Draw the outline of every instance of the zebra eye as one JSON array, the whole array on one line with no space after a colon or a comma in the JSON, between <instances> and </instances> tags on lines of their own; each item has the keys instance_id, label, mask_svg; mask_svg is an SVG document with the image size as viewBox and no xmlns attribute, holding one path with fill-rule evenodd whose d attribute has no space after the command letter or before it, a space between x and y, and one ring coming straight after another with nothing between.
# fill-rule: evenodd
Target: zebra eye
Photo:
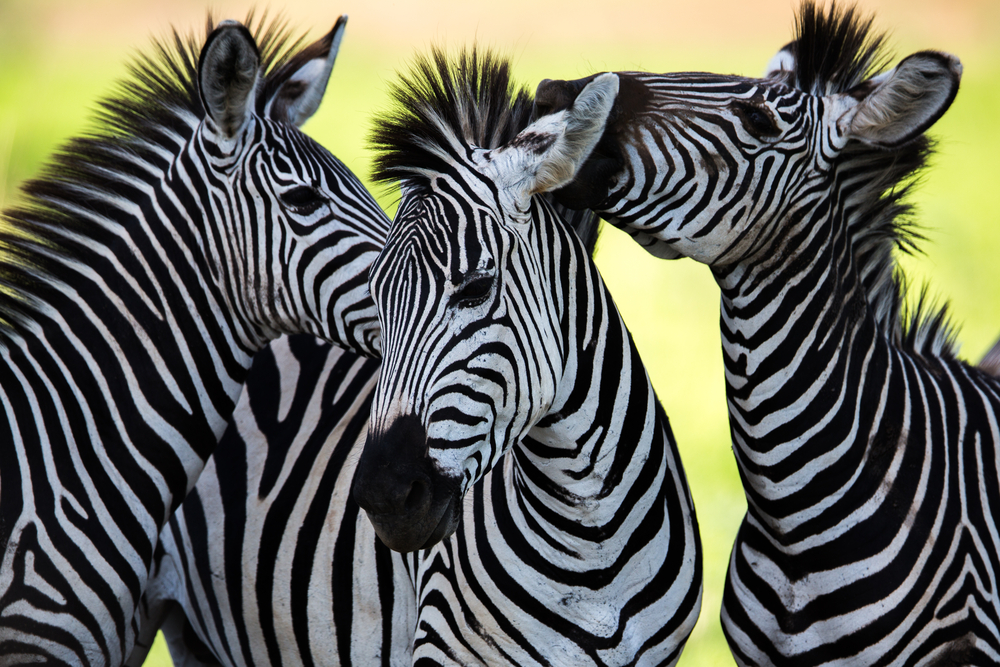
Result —
<instances>
[{"instance_id":1,"label":"zebra eye","mask_svg":"<svg viewBox=\"0 0 1000 667\"><path fill-rule=\"evenodd\" d=\"M770 112L764 107L741 101L734 103L734 110L742 122L746 131L756 138L774 137L781 133Z\"/></svg>"},{"instance_id":2,"label":"zebra eye","mask_svg":"<svg viewBox=\"0 0 1000 667\"><path fill-rule=\"evenodd\" d=\"M472 277L468 280L451 295L450 300L450 305L462 308L471 308L479 305L486 301L492 291L494 280L493 276L480 274Z\"/></svg>"},{"instance_id":3,"label":"zebra eye","mask_svg":"<svg viewBox=\"0 0 1000 667\"><path fill-rule=\"evenodd\" d=\"M327 201L317 190L308 186L302 185L293 188L281 194L280 198L283 204L301 214L307 215L315 211Z\"/></svg>"}]
</instances>

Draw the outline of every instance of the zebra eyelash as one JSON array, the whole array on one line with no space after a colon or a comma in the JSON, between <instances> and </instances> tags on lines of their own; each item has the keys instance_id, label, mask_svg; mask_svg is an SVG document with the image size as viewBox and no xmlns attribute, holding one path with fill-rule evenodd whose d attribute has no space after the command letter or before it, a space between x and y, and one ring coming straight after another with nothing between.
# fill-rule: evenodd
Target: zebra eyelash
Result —
<instances>
[{"instance_id":1,"label":"zebra eyelash","mask_svg":"<svg viewBox=\"0 0 1000 667\"><path fill-rule=\"evenodd\" d=\"M486 301L492 292L495 281L494 275L479 273L470 276L449 298L449 306L463 308L472 308L480 305Z\"/></svg>"},{"instance_id":2,"label":"zebra eyelash","mask_svg":"<svg viewBox=\"0 0 1000 667\"><path fill-rule=\"evenodd\" d=\"M314 188L306 185L300 185L289 190L279 195L281 202L287 207L303 215L308 215L314 212L328 201L326 198Z\"/></svg>"}]
</instances>

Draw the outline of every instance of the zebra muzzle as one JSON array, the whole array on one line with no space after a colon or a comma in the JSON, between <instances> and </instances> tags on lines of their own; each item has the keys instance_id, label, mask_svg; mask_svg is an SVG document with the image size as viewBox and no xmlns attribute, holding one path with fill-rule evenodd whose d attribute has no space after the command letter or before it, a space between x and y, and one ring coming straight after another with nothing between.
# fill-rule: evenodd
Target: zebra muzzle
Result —
<instances>
[{"instance_id":1,"label":"zebra muzzle","mask_svg":"<svg viewBox=\"0 0 1000 667\"><path fill-rule=\"evenodd\" d=\"M352 486L352 496L366 513L378 536L386 546L396 551L407 552L429 547L452 534L457 527L459 516L458 480L440 473L427 454L427 434L419 419L413 415L398 418L384 431L370 432L356 470Z\"/></svg>"}]
</instances>

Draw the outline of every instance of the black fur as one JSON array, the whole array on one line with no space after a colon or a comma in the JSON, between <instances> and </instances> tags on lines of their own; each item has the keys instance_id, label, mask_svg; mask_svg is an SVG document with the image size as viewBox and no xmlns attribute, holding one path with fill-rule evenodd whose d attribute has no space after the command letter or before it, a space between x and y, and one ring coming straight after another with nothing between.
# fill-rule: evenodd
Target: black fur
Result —
<instances>
[{"instance_id":1,"label":"black fur","mask_svg":"<svg viewBox=\"0 0 1000 667\"><path fill-rule=\"evenodd\" d=\"M844 8L833 2L825 13L811 0L805 0L797 13L795 40L785 48L795 55L794 86L813 95L826 95L846 92L859 85L886 66L888 60L885 48L885 35L873 31L871 17L863 17L855 6Z\"/></svg>"}]
</instances>

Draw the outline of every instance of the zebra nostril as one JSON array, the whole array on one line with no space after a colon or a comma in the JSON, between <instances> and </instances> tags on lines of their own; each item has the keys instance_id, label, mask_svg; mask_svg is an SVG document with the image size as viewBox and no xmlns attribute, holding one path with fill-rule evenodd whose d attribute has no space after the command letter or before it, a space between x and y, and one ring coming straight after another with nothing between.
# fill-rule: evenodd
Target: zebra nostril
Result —
<instances>
[{"instance_id":1,"label":"zebra nostril","mask_svg":"<svg viewBox=\"0 0 1000 667\"><path fill-rule=\"evenodd\" d=\"M409 513L419 510L425 506L430 497L430 492L428 484L424 480L418 479L413 481L404 503L404 511Z\"/></svg>"}]
</instances>

